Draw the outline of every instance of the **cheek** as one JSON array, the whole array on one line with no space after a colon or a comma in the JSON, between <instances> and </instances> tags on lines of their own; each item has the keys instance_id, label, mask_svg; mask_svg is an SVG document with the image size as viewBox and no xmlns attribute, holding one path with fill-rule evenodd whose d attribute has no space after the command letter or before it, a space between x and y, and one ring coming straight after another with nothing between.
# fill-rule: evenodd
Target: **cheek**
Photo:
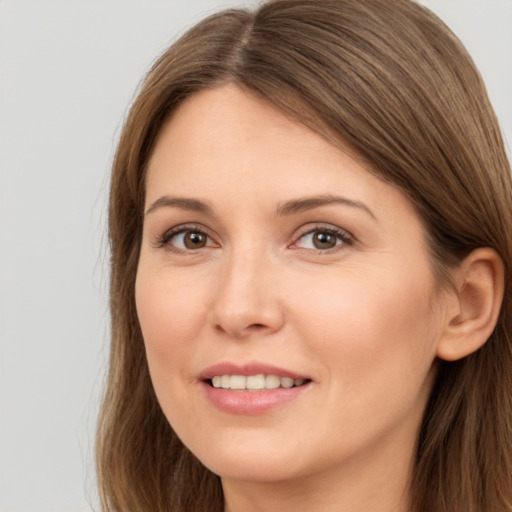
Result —
<instances>
[{"instance_id":1,"label":"cheek","mask_svg":"<svg viewBox=\"0 0 512 512\"><path fill-rule=\"evenodd\" d=\"M205 314L201 305L204 301L201 295L201 287L190 286L190 283L182 283L179 278L167 276L162 272L152 272L141 268L137 276L135 293L137 312L145 344L149 364L152 375L157 379L161 373L166 380L177 373L168 370L175 368L183 368L182 362L186 357L186 353L193 345L205 320Z\"/></svg>"},{"instance_id":2,"label":"cheek","mask_svg":"<svg viewBox=\"0 0 512 512\"><path fill-rule=\"evenodd\" d=\"M421 385L421 379L425 377L434 359L436 342L439 335L439 325L432 310L433 281L429 272L417 273L409 279L396 277L395 272L373 272L368 268L364 273L346 274L338 281L325 282L323 286L310 287L311 293L301 295L302 300L296 304L302 313L295 315L300 323L299 330L307 333L311 351L323 360L334 362L331 366L331 377L356 392L361 389L363 380L365 388L372 382L377 388L385 383L416 382Z\"/></svg>"},{"instance_id":3,"label":"cheek","mask_svg":"<svg viewBox=\"0 0 512 512\"><path fill-rule=\"evenodd\" d=\"M343 436L332 441L331 453L346 449L346 439L350 450L365 446L366 441L397 431L401 446L413 442L430 393L435 375L431 370L435 352L435 342L438 331L430 309L428 296L413 280L411 286L390 280L376 287L371 277L367 280L361 275L354 279L344 278L342 284L327 286L320 292L308 294L306 303L302 303L302 322L298 328L308 341L309 360L319 362L325 393L317 415L326 418L324 424L343 426ZM332 433L327 426L325 435L332 439Z\"/></svg>"},{"instance_id":4,"label":"cheek","mask_svg":"<svg viewBox=\"0 0 512 512\"><path fill-rule=\"evenodd\" d=\"M191 355L195 353L205 317L201 304L205 302L201 295L203 286L193 286L176 275L170 276L168 271L140 268L137 276L135 296L138 316L144 340L147 360L152 382L157 398L168 421L174 427L182 425L181 432L201 431L200 421L190 406L189 386L183 386L195 382L195 376L190 368Z\"/></svg>"}]
</instances>

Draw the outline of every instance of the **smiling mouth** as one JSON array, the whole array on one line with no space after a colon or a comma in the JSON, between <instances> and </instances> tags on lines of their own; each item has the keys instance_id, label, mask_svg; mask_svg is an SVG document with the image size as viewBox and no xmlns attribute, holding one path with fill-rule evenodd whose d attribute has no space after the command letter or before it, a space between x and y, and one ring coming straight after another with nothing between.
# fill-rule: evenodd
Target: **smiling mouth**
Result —
<instances>
[{"instance_id":1,"label":"smiling mouth","mask_svg":"<svg viewBox=\"0 0 512 512\"><path fill-rule=\"evenodd\" d=\"M294 379L290 377L281 377L277 375L269 375L259 374L257 375L244 376L242 375L220 375L212 377L206 381L211 387L215 388L238 391L253 391L272 390L282 388L287 389L302 386L310 382L310 379Z\"/></svg>"}]
</instances>

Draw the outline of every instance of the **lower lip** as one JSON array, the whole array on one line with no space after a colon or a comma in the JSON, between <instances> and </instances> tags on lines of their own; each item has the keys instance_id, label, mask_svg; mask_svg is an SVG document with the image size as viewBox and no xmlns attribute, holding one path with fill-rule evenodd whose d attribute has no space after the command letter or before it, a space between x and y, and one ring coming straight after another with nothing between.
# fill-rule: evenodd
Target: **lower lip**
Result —
<instances>
[{"instance_id":1,"label":"lower lip","mask_svg":"<svg viewBox=\"0 0 512 512\"><path fill-rule=\"evenodd\" d=\"M269 390L243 391L215 388L203 381L201 384L207 397L214 406L222 411L229 413L243 415L251 415L263 413L294 400L298 398L306 389L310 387L310 383L290 388L280 388Z\"/></svg>"}]
</instances>

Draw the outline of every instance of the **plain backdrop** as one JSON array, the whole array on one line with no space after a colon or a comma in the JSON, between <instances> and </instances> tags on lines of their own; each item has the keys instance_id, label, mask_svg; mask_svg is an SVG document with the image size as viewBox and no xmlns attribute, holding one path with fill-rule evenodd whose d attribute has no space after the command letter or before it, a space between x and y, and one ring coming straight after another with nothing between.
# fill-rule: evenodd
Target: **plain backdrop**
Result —
<instances>
[{"instance_id":1,"label":"plain backdrop","mask_svg":"<svg viewBox=\"0 0 512 512\"><path fill-rule=\"evenodd\" d=\"M90 511L96 503L93 462L94 425L108 351L108 314L107 310L108 256L104 235L109 168L122 121L139 82L151 62L180 33L207 14L224 7L242 4L235 0L166 0L0 0L0 447L0 512L69 512ZM427 0L422 2L439 14L466 44L482 72L510 148L512 140L512 0Z\"/></svg>"}]
</instances>

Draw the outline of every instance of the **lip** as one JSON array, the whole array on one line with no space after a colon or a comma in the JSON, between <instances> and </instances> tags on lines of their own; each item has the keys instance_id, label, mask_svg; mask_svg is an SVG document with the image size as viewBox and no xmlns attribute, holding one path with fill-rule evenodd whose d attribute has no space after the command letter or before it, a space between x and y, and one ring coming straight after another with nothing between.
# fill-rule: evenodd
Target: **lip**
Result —
<instances>
[{"instance_id":1,"label":"lip","mask_svg":"<svg viewBox=\"0 0 512 512\"><path fill-rule=\"evenodd\" d=\"M209 402L218 409L226 413L241 415L253 415L262 414L299 398L311 387L312 382L310 377L282 368L264 363L254 362L240 365L227 362L223 362L207 368L199 374L198 379L202 390ZM237 375L248 376L257 374L274 375L296 379L303 379L309 381L302 385L290 388L283 388L246 391L232 390L212 387L207 381L217 375Z\"/></svg>"}]
</instances>

